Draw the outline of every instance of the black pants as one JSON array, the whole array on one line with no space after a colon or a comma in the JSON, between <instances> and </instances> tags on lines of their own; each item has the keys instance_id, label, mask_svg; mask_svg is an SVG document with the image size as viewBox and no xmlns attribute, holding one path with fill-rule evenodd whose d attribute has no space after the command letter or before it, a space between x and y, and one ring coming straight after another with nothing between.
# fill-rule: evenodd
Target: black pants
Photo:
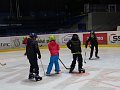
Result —
<instances>
[{"instance_id":1,"label":"black pants","mask_svg":"<svg viewBox=\"0 0 120 90\"><path fill-rule=\"evenodd\" d=\"M95 57L99 56L98 55L98 45L93 46L95 45L91 45L91 47L90 58L92 58L94 49L95 46Z\"/></svg>"},{"instance_id":2,"label":"black pants","mask_svg":"<svg viewBox=\"0 0 120 90\"><path fill-rule=\"evenodd\" d=\"M82 66L83 59L81 54L73 54L73 60L71 65L71 69L74 69L75 68L76 60L78 61L78 70L80 70L81 69L83 65Z\"/></svg>"},{"instance_id":3,"label":"black pants","mask_svg":"<svg viewBox=\"0 0 120 90\"><path fill-rule=\"evenodd\" d=\"M35 73L37 76L39 73L39 68L37 60L37 58L36 58L30 57L32 58L27 58L29 59L30 67L30 73Z\"/></svg>"}]
</instances>

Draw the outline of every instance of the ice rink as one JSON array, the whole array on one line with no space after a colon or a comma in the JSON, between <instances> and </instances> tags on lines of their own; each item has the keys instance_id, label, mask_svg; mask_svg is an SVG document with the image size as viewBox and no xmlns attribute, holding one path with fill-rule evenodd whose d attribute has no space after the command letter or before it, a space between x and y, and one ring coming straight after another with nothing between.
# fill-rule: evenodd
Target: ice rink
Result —
<instances>
[{"instance_id":1,"label":"ice rink","mask_svg":"<svg viewBox=\"0 0 120 90\"><path fill-rule=\"evenodd\" d=\"M24 50L20 51L2 52L0 52L0 62L2 63L6 63L5 67L0 65L0 90L120 90L120 47L112 48L114 47L100 47L99 49L99 53L100 59L98 59L88 60L89 56L90 49L87 49L86 62L88 63L84 64L83 62L83 68L85 68L86 72L81 74L77 73L70 74L68 69L67 71L60 62L60 64L61 72L62 70L61 74L57 74L52 76L44 76L44 73L39 60L38 63L39 61L40 74L43 78L43 80L41 81L36 82L35 80L28 80L29 68L29 64L27 59L25 55L24 57ZM72 59L72 55L70 51L66 48L61 48L60 53L60 58L67 67L69 67L71 63ZM50 57L48 49L41 49L41 53L42 57L41 59L45 70L46 71L48 63L49 63L49 57ZM82 50L83 60L85 57L85 50L83 47ZM76 69L75 67L74 72L78 72L77 65L76 63ZM52 72L53 74L54 72L54 66ZM94 54L93 57L94 59Z\"/></svg>"}]
</instances>

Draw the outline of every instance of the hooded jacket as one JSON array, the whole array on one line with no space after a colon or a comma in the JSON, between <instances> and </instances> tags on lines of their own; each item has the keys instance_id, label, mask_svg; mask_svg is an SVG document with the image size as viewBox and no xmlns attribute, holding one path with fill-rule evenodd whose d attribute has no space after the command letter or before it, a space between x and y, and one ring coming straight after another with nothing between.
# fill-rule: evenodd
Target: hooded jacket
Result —
<instances>
[{"instance_id":1,"label":"hooded jacket","mask_svg":"<svg viewBox=\"0 0 120 90\"><path fill-rule=\"evenodd\" d=\"M71 51L73 54L80 54L82 52L81 49L81 41L79 39L78 35L74 34L72 38L72 39L67 42L67 46Z\"/></svg>"},{"instance_id":2,"label":"hooded jacket","mask_svg":"<svg viewBox=\"0 0 120 90\"><path fill-rule=\"evenodd\" d=\"M48 45L49 50L51 54L51 56L54 56L59 55L59 51L60 47L59 49L59 44L58 44L53 40L49 42Z\"/></svg>"},{"instance_id":3,"label":"hooded jacket","mask_svg":"<svg viewBox=\"0 0 120 90\"><path fill-rule=\"evenodd\" d=\"M26 49L27 57L30 58L36 58L37 60L37 53L40 57L41 54L38 46L38 42L35 40L30 39L32 38L28 38L27 43Z\"/></svg>"},{"instance_id":4,"label":"hooded jacket","mask_svg":"<svg viewBox=\"0 0 120 90\"><path fill-rule=\"evenodd\" d=\"M91 34L88 39L87 38L85 46L87 49L88 42L90 42L91 46L97 46L98 44L97 38L94 32L91 37Z\"/></svg>"}]
</instances>

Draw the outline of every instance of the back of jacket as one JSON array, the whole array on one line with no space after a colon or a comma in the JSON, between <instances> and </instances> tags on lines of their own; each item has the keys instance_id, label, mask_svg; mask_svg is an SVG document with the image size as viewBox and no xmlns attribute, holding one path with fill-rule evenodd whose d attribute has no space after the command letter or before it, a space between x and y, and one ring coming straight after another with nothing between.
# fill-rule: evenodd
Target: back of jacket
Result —
<instances>
[{"instance_id":1,"label":"back of jacket","mask_svg":"<svg viewBox=\"0 0 120 90\"><path fill-rule=\"evenodd\" d=\"M28 38L27 42L26 51L28 59L30 57L32 57L37 58L37 54L40 55L39 47L38 46L38 42L35 40L30 39L32 38Z\"/></svg>"},{"instance_id":2,"label":"back of jacket","mask_svg":"<svg viewBox=\"0 0 120 90\"><path fill-rule=\"evenodd\" d=\"M53 40L54 41L50 41L48 44L48 47L51 54L51 56L59 55L59 45Z\"/></svg>"},{"instance_id":3,"label":"back of jacket","mask_svg":"<svg viewBox=\"0 0 120 90\"><path fill-rule=\"evenodd\" d=\"M79 53L77 54L81 53L81 43L79 39L76 40L72 39L67 42L67 46L71 51L73 53L77 53L75 54Z\"/></svg>"}]
</instances>

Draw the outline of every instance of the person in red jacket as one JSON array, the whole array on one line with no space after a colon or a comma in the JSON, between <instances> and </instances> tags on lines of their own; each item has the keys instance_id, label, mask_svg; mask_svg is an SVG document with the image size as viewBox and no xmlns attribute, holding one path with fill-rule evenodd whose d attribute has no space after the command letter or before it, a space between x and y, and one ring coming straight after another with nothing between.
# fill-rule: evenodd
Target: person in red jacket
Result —
<instances>
[{"instance_id":1,"label":"person in red jacket","mask_svg":"<svg viewBox=\"0 0 120 90\"><path fill-rule=\"evenodd\" d=\"M26 45L24 46L26 47L28 39L27 37L24 37L22 43L22 44ZM26 55L26 52L23 54Z\"/></svg>"},{"instance_id":2,"label":"person in red jacket","mask_svg":"<svg viewBox=\"0 0 120 90\"><path fill-rule=\"evenodd\" d=\"M59 61L58 63L59 57L59 51L60 47L59 49L59 44L57 44L55 40L55 35L54 37L53 35L49 37L49 41L50 41L48 44L48 48L50 52L51 55L49 64L47 70L46 75L48 75L49 76L51 72L53 65L54 63L55 65L55 70L56 74L59 74L60 72Z\"/></svg>"},{"instance_id":3,"label":"person in red jacket","mask_svg":"<svg viewBox=\"0 0 120 90\"><path fill-rule=\"evenodd\" d=\"M26 36L25 38L24 36L23 41L22 43L26 45L27 43L28 38Z\"/></svg>"}]
</instances>

